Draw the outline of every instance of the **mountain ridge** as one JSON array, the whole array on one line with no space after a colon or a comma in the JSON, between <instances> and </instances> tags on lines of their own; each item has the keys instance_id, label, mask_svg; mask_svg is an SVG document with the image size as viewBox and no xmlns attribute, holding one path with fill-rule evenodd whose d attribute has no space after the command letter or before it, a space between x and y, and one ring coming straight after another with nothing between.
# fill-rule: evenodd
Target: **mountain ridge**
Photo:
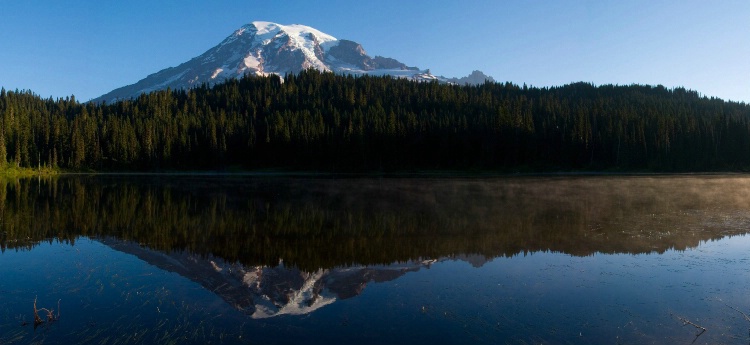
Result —
<instances>
[{"instance_id":1,"label":"mountain ridge","mask_svg":"<svg viewBox=\"0 0 750 345\"><path fill-rule=\"evenodd\" d=\"M448 78L435 76L427 70L409 66L395 59L376 55L372 58L360 44L352 40L340 39L308 26L296 24L284 25L270 22L256 21L241 27L228 36L220 43L202 54L174 67L169 67L151 74L135 83L118 88L92 100L94 102L112 102L136 97L143 93L166 89L185 89L195 87L205 83L212 85L230 78L239 78L246 74L264 76L271 74L283 76L288 73L297 73L309 68L342 74L363 75L387 75L419 81L431 81L452 82ZM467 78L454 79L460 83Z\"/></svg>"}]
</instances>

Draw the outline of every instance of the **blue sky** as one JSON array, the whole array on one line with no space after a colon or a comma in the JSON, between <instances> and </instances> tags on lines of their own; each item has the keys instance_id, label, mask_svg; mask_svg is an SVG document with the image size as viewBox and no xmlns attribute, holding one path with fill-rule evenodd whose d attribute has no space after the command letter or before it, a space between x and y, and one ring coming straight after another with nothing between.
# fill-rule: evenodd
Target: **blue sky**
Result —
<instances>
[{"instance_id":1,"label":"blue sky","mask_svg":"<svg viewBox=\"0 0 750 345\"><path fill-rule=\"evenodd\" d=\"M443 1L439 0L317 1L272 0L252 1L131 0L127 1L20 1L0 0L0 86L10 89L28 89L44 97L62 97L73 95L80 100L87 100L141 79L164 68L175 66L208 50L242 25L258 20L311 26L334 36L359 42L369 54L395 58L411 66L430 69L435 74L459 78L478 68L497 80L537 86L550 86L582 81L598 84L661 84L668 87L684 86L706 95L750 103L750 0L701 1L681 0L512 1L492 0Z\"/></svg>"}]
</instances>

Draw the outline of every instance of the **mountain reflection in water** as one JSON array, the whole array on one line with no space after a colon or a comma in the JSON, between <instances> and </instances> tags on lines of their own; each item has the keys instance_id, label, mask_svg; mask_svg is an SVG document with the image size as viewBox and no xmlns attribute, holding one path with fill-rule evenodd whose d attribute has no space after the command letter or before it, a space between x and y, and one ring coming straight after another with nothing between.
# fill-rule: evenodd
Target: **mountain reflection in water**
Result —
<instances>
[{"instance_id":1,"label":"mountain reflection in water","mask_svg":"<svg viewBox=\"0 0 750 345\"><path fill-rule=\"evenodd\" d=\"M327 344L349 339L357 343L488 343L511 341L534 343L733 343L747 334L747 242L747 234L750 224L750 177L734 176L526 177L470 178L362 178L227 176L104 176L98 175L0 181L0 272L6 279L0 280L0 343L216 343ZM61 299L62 318L38 331L27 326L35 296L46 309ZM699 339L683 319L710 329Z\"/></svg>"},{"instance_id":2,"label":"mountain reflection in water","mask_svg":"<svg viewBox=\"0 0 750 345\"><path fill-rule=\"evenodd\" d=\"M274 267L266 266L247 266L237 263L229 263L219 258L200 258L185 252L164 253L147 249L131 242L107 238L98 241L118 251L133 255L146 262L163 270L176 273L195 282L224 299L229 304L254 318L264 318L282 315L300 315L310 313L339 299L346 299L359 295L369 282L381 282L393 280L409 272L413 272L434 263L434 259L420 262L410 262L388 265L320 269L314 272L303 272L296 268L288 268L281 264Z\"/></svg>"}]
</instances>

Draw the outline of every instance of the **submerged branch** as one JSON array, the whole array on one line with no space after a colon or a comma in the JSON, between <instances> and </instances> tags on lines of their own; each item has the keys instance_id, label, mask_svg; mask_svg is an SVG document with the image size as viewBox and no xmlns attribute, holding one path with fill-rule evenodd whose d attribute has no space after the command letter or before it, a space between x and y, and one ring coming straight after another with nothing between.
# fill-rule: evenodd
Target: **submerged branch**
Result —
<instances>
[{"instance_id":1,"label":"submerged branch","mask_svg":"<svg viewBox=\"0 0 750 345\"><path fill-rule=\"evenodd\" d=\"M37 301L37 297L35 295L34 304L33 302L34 314L34 325L35 327L43 323L44 321L40 318L38 314L38 310L36 306Z\"/></svg>"},{"instance_id":2,"label":"submerged branch","mask_svg":"<svg viewBox=\"0 0 750 345\"><path fill-rule=\"evenodd\" d=\"M724 304L728 307L742 314L746 321L750 322L750 316L747 314L736 308L727 304Z\"/></svg>"},{"instance_id":3,"label":"submerged branch","mask_svg":"<svg viewBox=\"0 0 750 345\"><path fill-rule=\"evenodd\" d=\"M683 321L683 326L686 325L690 325L694 327L700 331L696 333L695 338L692 343L696 343L695 342L703 333L707 331L708 330L704 327L692 322L685 318L672 314L670 314L680 320L682 323Z\"/></svg>"},{"instance_id":4,"label":"submerged branch","mask_svg":"<svg viewBox=\"0 0 750 345\"><path fill-rule=\"evenodd\" d=\"M59 320L60 316L60 300L58 300L58 311L55 316L54 311L46 308L37 308L37 299L36 295L33 304L34 310L34 324L35 328L40 325L46 322L49 323ZM39 311L44 311L46 314L46 321L41 319L39 315Z\"/></svg>"}]
</instances>

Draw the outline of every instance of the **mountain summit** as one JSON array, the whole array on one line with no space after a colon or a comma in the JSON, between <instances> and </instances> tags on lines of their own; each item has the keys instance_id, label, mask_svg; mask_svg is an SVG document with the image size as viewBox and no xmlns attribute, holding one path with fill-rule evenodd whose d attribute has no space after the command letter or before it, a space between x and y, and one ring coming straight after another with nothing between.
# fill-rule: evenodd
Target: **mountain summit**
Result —
<instances>
[{"instance_id":1,"label":"mountain summit","mask_svg":"<svg viewBox=\"0 0 750 345\"><path fill-rule=\"evenodd\" d=\"M417 80L432 80L439 79L426 70L410 67L394 59L378 56L370 57L358 42L341 40L313 28L302 25L284 25L268 22L255 21L240 28L217 45L201 55L175 67L171 67L150 75L134 84L116 89L93 100L95 102L107 101L108 102L135 97L143 93L169 88L175 89L195 87L203 83L214 84L229 78L241 77L246 74L257 75L296 73L309 68L336 73L386 75Z\"/></svg>"}]
</instances>

